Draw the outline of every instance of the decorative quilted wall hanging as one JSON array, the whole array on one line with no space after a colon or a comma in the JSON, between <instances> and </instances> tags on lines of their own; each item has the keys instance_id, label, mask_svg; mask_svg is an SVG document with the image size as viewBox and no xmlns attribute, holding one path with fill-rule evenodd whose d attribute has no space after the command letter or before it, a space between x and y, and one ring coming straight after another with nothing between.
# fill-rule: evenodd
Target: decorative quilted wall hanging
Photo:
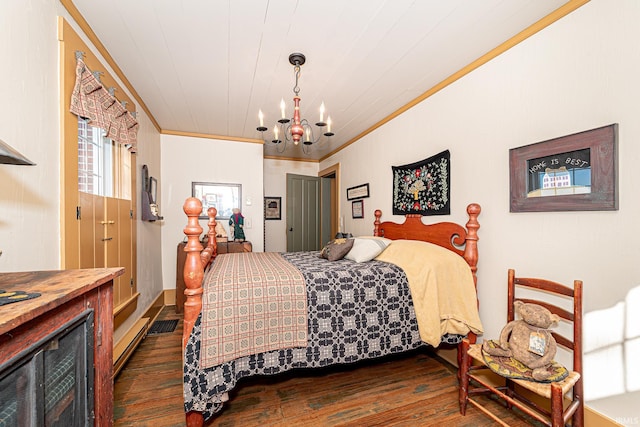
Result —
<instances>
[{"instance_id":1,"label":"decorative quilted wall hanging","mask_svg":"<svg viewBox=\"0 0 640 427\"><path fill-rule=\"evenodd\" d=\"M393 215L413 214L430 215L445 215L450 214L450 152L446 150L424 160L411 164L400 166L392 166L393 176Z\"/></svg>"}]
</instances>

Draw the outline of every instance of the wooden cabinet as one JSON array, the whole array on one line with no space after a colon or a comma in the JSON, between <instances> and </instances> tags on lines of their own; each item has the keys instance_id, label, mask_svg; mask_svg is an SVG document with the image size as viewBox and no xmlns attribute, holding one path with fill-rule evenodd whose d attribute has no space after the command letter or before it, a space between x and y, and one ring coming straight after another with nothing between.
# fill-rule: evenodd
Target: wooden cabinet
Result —
<instances>
[{"instance_id":1,"label":"wooden cabinet","mask_svg":"<svg viewBox=\"0 0 640 427\"><path fill-rule=\"evenodd\" d=\"M218 242L217 249L217 254L233 253L252 252L252 246L251 242L246 241L244 242Z\"/></svg>"},{"instance_id":2,"label":"wooden cabinet","mask_svg":"<svg viewBox=\"0 0 640 427\"><path fill-rule=\"evenodd\" d=\"M88 425L109 426L113 425L113 335L113 280L124 273L122 268L70 270L12 273L0 273L0 288L6 292L19 291L42 294L36 298L4 305L0 311L0 381L1 385L0 413L18 421L9 425L39 426L44 425Z\"/></svg>"},{"instance_id":3,"label":"wooden cabinet","mask_svg":"<svg viewBox=\"0 0 640 427\"><path fill-rule=\"evenodd\" d=\"M176 283L176 313L182 313L185 300L184 292L185 286L183 275L186 253L184 252L185 242L180 242L177 247ZM217 247L217 253L220 254L231 253L252 252L252 246L251 242L246 241L244 242L218 242Z\"/></svg>"}]
</instances>

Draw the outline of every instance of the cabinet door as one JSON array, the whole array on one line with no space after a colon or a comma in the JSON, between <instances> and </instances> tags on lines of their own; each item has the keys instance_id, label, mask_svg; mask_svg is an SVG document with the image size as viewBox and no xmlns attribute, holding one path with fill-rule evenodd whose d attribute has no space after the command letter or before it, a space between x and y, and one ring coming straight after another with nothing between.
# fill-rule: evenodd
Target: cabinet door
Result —
<instances>
[{"instance_id":1,"label":"cabinet door","mask_svg":"<svg viewBox=\"0 0 640 427\"><path fill-rule=\"evenodd\" d=\"M93 361L93 345L88 345L94 338L93 322L94 318L93 310L88 310L78 317L62 325L56 325L54 332L43 338L33 340L40 343L39 347L34 345L18 332L19 340L30 345L10 361L0 360L0 419L0 425L33 427L48 426L84 426L93 424L94 400L91 394L94 388ZM31 328L41 333L43 329L36 324ZM66 318L64 312L58 319Z\"/></svg>"},{"instance_id":2,"label":"cabinet door","mask_svg":"<svg viewBox=\"0 0 640 427\"><path fill-rule=\"evenodd\" d=\"M118 220L119 212L119 200L115 198L105 197L105 207L104 220L102 221L104 232L104 244L105 258L104 256L105 267L116 267L120 266L119 257L119 232L118 228L120 224ZM117 277L114 281L114 289L113 296L114 306L118 306L123 300L120 294L120 289L121 277Z\"/></svg>"},{"instance_id":3,"label":"cabinet door","mask_svg":"<svg viewBox=\"0 0 640 427\"><path fill-rule=\"evenodd\" d=\"M78 220L79 234L79 244L77 248L79 255L79 263L78 268L94 268L96 265L96 252L97 246L102 245L101 238L101 227L97 228L98 233L96 234L96 218L94 209L96 196L85 192L78 192L79 204ZM98 217L102 217L101 211Z\"/></svg>"},{"instance_id":4,"label":"cabinet door","mask_svg":"<svg viewBox=\"0 0 640 427\"><path fill-rule=\"evenodd\" d=\"M132 297L135 292L133 286L132 250L132 219L130 218L131 212L131 200L118 199L118 215L116 221L118 228L118 258L120 263L116 266L125 267L125 272L120 278L119 286L117 285L121 303Z\"/></svg>"}]
</instances>

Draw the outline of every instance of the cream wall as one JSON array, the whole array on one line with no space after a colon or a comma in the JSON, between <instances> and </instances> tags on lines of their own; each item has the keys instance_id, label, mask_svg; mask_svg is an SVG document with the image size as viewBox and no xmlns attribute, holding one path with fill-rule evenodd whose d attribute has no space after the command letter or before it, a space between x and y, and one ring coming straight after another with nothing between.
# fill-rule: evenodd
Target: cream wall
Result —
<instances>
[{"instance_id":1,"label":"cream wall","mask_svg":"<svg viewBox=\"0 0 640 427\"><path fill-rule=\"evenodd\" d=\"M286 175L291 174L313 176L317 176L319 169L319 163L283 160L264 159L264 193L266 197L282 197L281 212L281 220L271 220L265 221L265 251L274 252L285 252L287 243L286 218Z\"/></svg>"},{"instance_id":2,"label":"cream wall","mask_svg":"<svg viewBox=\"0 0 640 427\"><path fill-rule=\"evenodd\" d=\"M62 16L70 22L77 32L82 33L58 1L34 0L29 2L0 1L0 56L3 65L0 70L0 137L38 165L29 167L6 165L0 165L0 249L4 252L0 258L0 272L53 269L60 268L60 131L59 66L57 28L57 17ZM116 341L147 308L162 290L161 270L157 261L160 257L160 229L138 221L137 230L138 290L141 294L138 301L137 310L115 333ZM159 171L160 155L159 134L137 104L140 123L138 165L147 163ZM92 48L105 66L106 61Z\"/></svg>"},{"instance_id":3,"label":"cream wall","mask_svg":"<svg viewBox=\"0 0 640 427\"><path fill-rule=\"evenodd\" d=\"M162 173L159 180L162 196L162 202L159 207L160 213L165 219L161 222L162 234L162 264L164 289L175 289L176 267L176 254L177 246L185 237L183 230L187 223L187 218L182 209L185 199L191 196L191 182L242 183L242 212L245 219L245 236L252 244L254 251L264 251L263 204L263 148L262 144L168 135L162 135ZM201 220L200 225L206 230L206 220ZM228 232L228 221L223 221L224 225Z\"/></svg>"},{"instance_id":4,"label":"cream wall","mask_svg":"<svg viewBox=\"0 0 640 427\"><path fill-rule=\"evenodd\" d=\"M640 2L594 0L438 93L322 163L321 168L341 162L341 200L343 213L350 210L344 194L346 188L369 181L371 197L365 200L365 220L354 220L345 215L346 229L358 234L369 234L373 219L372 208L382 208L385 219L391 219L391 166L414 162L450 148L452 165L451 188L452 216L433 219L465 221L465 206L471 202L481 203L478 282L481 317L487 338L497 337L505 320L506 270L513 267L522 276L542 276L569 283L574 279L585 280L585 313L607 308L624 300L631 289L640 283L640 246L632 238L639 210L637 163L640 159L640 121L637 116L640 96L640 25ZM614 212L509 213L508 149L619 122L619 210ZM606 405L593 401L588 404L621 422L640 423L637 394L631 394L627 388L626 397L635 396L635 404ZM632 365L629 352L626 360L603 357L597 365L585 360L585 371L603 372L612 364L626 363L628 374ZM587 395L603 385L593 382L595 376L585 372ZM600 333L593 327L584 331L587 337Z\"/></svg>"},{"instance_id":5,"label":"cream wall","mask_svg":"<svg viewBox=\"0 0 640 427\"><path fill-rule=\"evenodd\" d=\"M0 258L0 271L13 271L57 269L60 262L60 231L59 218L60 194L59 183L60 167L58 80L58 60L56 20L57 2L41 0L32 2L28 7L22 2L4 1L0 3L0 57L0 138L38 165L31 166L0 165L0 250L4 251Z\"/></svg>"}]
</instances>

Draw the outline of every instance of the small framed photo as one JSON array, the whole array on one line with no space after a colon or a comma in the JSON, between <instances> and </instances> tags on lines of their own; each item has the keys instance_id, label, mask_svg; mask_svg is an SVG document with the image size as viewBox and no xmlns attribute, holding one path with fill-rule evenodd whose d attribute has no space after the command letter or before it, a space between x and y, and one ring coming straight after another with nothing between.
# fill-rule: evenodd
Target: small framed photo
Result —
<instances>
[{"instance_id":1,"label":"small framed photo","mask_svg":"<svg viewBox=\"0 0 640 427\"><path fill-rule=\"evenodd\" d=\"M369 183L364 184L348 188L347 189L347 200L351 201L357 199L365 198L369 197Z\"/></svg>"},{"instance_id":2,"label":"small framed photo","mask_svg":"<svg viewBox=\"0 0 640 427\"><path fill-rule=\"evenodd\" d=\"M281 220L281 197L264 197L264 216L265 220Z\"/></svg>"},{"instance_id":3,"label":"small framed photo","mask_svg":"<svg viewBox=\"0 0 640 427\"><path fill-rule=\"evenodd\" d=\"M352 201L352 218L356 219L361 218L359 219L364 218L364 215L363 200Z\"/></svg>"}]
</instances>

